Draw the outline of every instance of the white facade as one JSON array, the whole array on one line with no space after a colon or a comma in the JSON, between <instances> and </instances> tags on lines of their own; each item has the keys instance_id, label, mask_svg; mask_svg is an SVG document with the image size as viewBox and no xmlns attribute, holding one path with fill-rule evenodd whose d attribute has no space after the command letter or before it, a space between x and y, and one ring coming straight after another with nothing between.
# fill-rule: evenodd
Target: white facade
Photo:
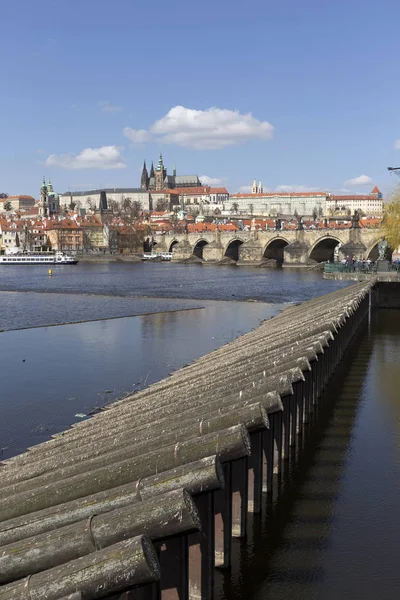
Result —
<instances>
[{"instance_id":1,"label":"white facade","mask_svg":"<svg viewBox=\"0 0 400 600\"><path fill-rule=\"evenodd\" d=\"M77 191L73 192L67 192L61 195L60 200L62 206L67 208L70 206L71 202L75 204L76 209L96 210L99 208L100 196L102 191L106 191L107 201L115 202L119 205L122 206L126 200L130 199L133 202L139 202L143 210L149 210L150 202L150 195L148 191L138 188L117 188L115 189L93 190L85 192L81 192Z\"/></svg>"},{"instance_id":2,"label":"white facade","mask_svg":"<svg viewBox=\"0 0 400 600\"><path fill-rule=\"evenodd\" d=\"M250 214L262 216L291 216L296 213L302 216L312 216L315 211L318 216L325 214L327 200L331 195L327 192L314 192L302 193L274 193L234 194L230 196L230 203L231 207L237 204L237 214Z\"/></svg>"},{"instance_id":3,"label":"white facade","mask_svg":"<svg viewBox=\"0 0 400 600\"><path fill-rule=\"evenodd\" d=\"M11 196L4 200L4 203L9 202L13 210L27 210L33 208L35 204L35 200L32 196L20 195Z\"/></svg>"},{"instance_id":4,"label":"white facade","mask_svg":"<svg viewBox=\"0 0 400 600\"><path fill-rule=\"evenodd\" d=\"M369 216L375 216L382 215L383 211L383 199L376 195L361 196L333 196L326 201L326 214L329 215L339 214L349 210L353 215L355 210L360 211Z\"/></svg>"},{"instance_id":5,"label":"white facade","mask_svg":"<svg viewBox=\"0 0 400 600\"><path fill-rule=\"evenodd\" d=\"M229 200L229 192L224 188L212 188L208 186L201 186L203 187L189 188L186 190L179 190L180 194L179 196L180 202L185 206L207 204L222 204Z\"/></svg>"}]
</instances>

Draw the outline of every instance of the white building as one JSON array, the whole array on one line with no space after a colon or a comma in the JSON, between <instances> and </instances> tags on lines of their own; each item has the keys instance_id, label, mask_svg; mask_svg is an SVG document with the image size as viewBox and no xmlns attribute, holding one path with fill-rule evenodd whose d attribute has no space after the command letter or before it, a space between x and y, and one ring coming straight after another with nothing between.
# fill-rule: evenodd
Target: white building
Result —
<instances>
[{"instance_id":1,"label":"white building","mask_svg":"<svg viewBox=\"0 0 400 600\"><path fill-rule=\"evenodd\" d=\"M191 205L212 204L222 204L229 200L229 192L224 188L213 188L209 186L197 186L199 187L177 188L173 192L179 192L179 197L181 205L187 206Z\"/></svg>"},{"instance_id":2,"label":"white building","mask_svg":"<svg viewBox=\"0 0 400 600\"><path fill-rule=\"evenodd\" d=\"M282 193L276 192L270 193L259 192L255 193L247 193L231 194L230 201L231 210L236 209L237 214L251 214L261 216L291 216L297 213L298 215L311 217L314 214L320 216L325 213L326 203L330 196L329 192L304 192ZM262 182L258 187L262 189Z\"/></svg>"},{"instance_id":3,"label":"white building","mask_svg":"<svg viewBox=\"0 0 400 600\"><path fill-rule=\"evenodd\" d=\"M132 202L139 202L141 206L142 210L149 210L150 206L150 195L148 191L140 188L110 188L110 189L83 191L74 191L63 193L60 197L61 206L68 208L73 203L76 209L96 210L99 209L100 195L102 191L106 192L108 202L114 202L121 206L128 200Z\"/></svg>"},{"instance_id":4,"label":"white building","mask_svg":"<svg viewBox=\"0 0 400 600\"><path fill-rule=\"evenodd\" d=\"M380 216L383 212L383 200L382 195L378 187L376 185L370 194L366 195L340 195L342 196L333 195L326 201L326 214L332 216L336 214L345 214L349 212L353 215L355 210L360 211L364 214L370 216Z\"/></svg>"},{"instance_id":5,"label":"white building","mask_svg":"<svg viewBox=\"0 0 400 600\"><path fill-rule=\"evenodd\" d=\"M34 207L35 203L35 199L31 196L27 195L14 195L10 196L4 200L4 203L9 202L11 206L12 210L28 210Z\"/></svg>"}]
</instances>

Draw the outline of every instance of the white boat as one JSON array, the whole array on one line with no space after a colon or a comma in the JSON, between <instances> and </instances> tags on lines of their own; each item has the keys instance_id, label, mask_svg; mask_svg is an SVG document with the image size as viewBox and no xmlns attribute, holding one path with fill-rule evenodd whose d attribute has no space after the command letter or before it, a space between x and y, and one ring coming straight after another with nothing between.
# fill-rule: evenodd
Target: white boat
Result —
<instances>
[{"instance_id":1,"label":"white boat","mask_svg":"<svg viewBox=\"0 0 400 600\"><path fill-rule=\"evenodd\" d=\"M72 256L59 251L54 253L12 253L4 255L0 255L0 265L39 265L41 264L50 265L61 264L59 265L72 264L77 264L78 261Z\"/></svg>"},{"instance_id":2,"label":"white boat","mask_svg":"<svg viewBox=\"0 0 400 600\"><path fill-rule=\"evenodd\" d=\"M142 261L171 261L172 257L172 252L153 252L149 253L143 253L142 257L141 258Z\"/></svg>"}]
</instances>

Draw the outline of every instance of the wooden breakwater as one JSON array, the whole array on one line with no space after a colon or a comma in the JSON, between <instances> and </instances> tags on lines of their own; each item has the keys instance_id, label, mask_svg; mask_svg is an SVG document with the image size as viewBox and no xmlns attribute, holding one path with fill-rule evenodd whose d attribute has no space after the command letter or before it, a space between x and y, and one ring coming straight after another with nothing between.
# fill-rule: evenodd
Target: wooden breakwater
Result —
<instances>
[{"instance_id":1,"label":"wooden breakwater","mask_svg":"<svg viewBox=\"0 0 400 600\"><path fill-rule=\"evenodd\" d=\"M232 538L246 536L247 514L261 512L263 494L273 492L274 474L280 472L322 392L363 319L368 314L374 281L360 283L290 308L250 332L144 390L111 405L108 410L3 463L0 469L0 599L58 600L62 598L96 599L213 598L214 569L230 567Z\"/></svg>"}]
</instances>

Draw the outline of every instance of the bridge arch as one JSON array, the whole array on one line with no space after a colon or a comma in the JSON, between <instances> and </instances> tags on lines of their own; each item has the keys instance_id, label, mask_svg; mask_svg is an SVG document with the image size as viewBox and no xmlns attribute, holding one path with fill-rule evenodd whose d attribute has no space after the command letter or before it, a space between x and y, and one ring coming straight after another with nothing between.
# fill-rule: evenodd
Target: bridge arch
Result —
<instances>
[{"instance_id":1,"label":"bridge arch","mask_svg":"<svg viewBox=\"0 0 400 600\"><path fill-rule=\"evenodd\" d=\"M239 261L239 247L245 242L239 238L232 238L225 247L224 256L230 258L235 261Z\"/></svg>"},{"instance_id":2,"label":"bridge arch","mask_svg":"<svg viewBox=\"0 0 400 600\"><path fill-rule=\"evenodd\" d=\"M203 259L203 255L204 247L210 243L207 240L203 239L199 239L194 245L193 250L193 254L198 257L198 258Z\"/></svg>"},{"instance_id":3,"label":"bridge arch","mask_svg":"<svg viewBox=\"0 0 400 600\"><path fill-rule=\"evenodd\" d=\"M274 259L276 260L278 264L283 264L284 260L284 248L290 243L286 239L280 236L278 236L268 241L265 247L263 253L263 258Z\"/></svg>"},{"instance_id":4,"label":"bridge arch","mask_svg":"<svg viewBox=\"0 0 400 600\"><path fill-rule=\"evenodd\" d=\"M317 262L322 262L329 261L333 262L334 258L334 250L339 243L341 243L341 240L333 236L328 235L318 239L316 243L311 247L309 254L309 258Z\"/></svg>"},{"instance_id":5,"label":"bridge arch","mask_svg":"<svg viewBox=\"0 0 400 600\"><path fill-rule=\"evenodd\" d=\"M173 252L174 245L175 246L177 246L175 245L179 243L179 241L175 239L169 244L169 247L168 252Z\"/></svg>"}]
</instances>

